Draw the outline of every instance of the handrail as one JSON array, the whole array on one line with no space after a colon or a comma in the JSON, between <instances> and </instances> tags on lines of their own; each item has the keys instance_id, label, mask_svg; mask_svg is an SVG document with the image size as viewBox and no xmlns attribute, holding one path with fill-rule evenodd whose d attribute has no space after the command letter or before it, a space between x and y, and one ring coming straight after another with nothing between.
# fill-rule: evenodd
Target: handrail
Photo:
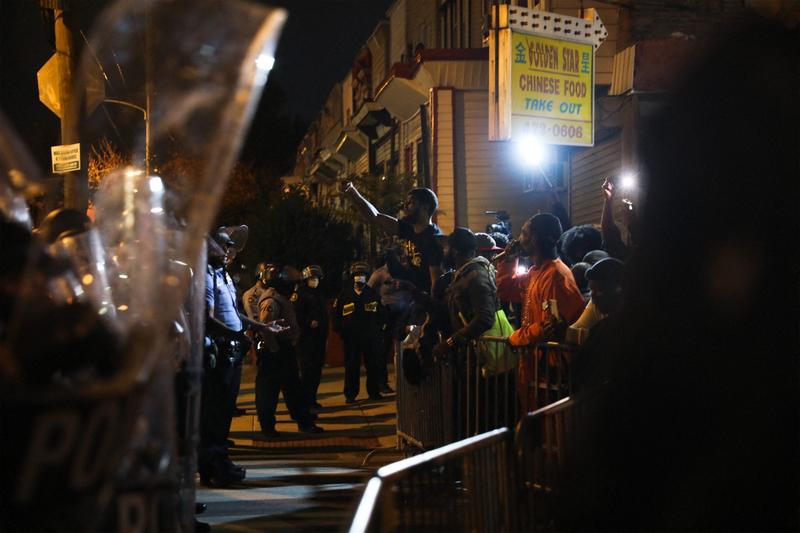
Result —
<instances>
[{"instance_id":1,"label":"handrail","mask_svg":"<svg viewBox=\"0 0 800 533\"><path fill-rule=\"evenodd\" d=\"M392 489L394 483L410 475L412 471L421 466L467 455L471 452L489 447L494 444L505 442L510 445L510 440L511 431L507 428L500 428L453 443L385 466L379 469L372 478L368 481L348 529L349 533L363 533L369 530L371 521L376 518L376 512L388 490Z\"/></svg>"},{"instance_id":2,"label":"handrail","mask_svg":"<svg viewBox=\"0 0 800 533\"><path fill-rule=\"evenodd\" d=\"M382 478L375 476L368 481L349 528L349 533L361 533L366 531L379 501L379 497L382 491L383 485Z\"/></svg>"},{"instance_id":3,"label":"handrail","mask_svg":"<svg viewBox=\"0 0 800 533\"><path fill-rule=\"evenodd\" d=\"M384 480L391 481L400 477L403 472L411 469L422 464L432 462L444 456L452 455L456 452L467 452L479 447L487 441L501 441L509 431L508 428L500 428L440 447L418 455L392 463L378 469L376 476Z\"/></svg>"}]
</instances>

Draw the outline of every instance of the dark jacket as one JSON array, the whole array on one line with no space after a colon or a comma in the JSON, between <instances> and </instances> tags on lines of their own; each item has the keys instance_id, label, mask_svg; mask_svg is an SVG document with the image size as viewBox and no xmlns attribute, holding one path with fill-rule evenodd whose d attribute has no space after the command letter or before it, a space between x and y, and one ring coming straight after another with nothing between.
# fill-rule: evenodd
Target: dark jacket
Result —
<instances>
[{"instance_id":1,"label":"dark jacket","mask_svg":"<svg viewBox=\"0 0 800 533\"><path fill-rule=\"evenodd\" d=\"M293 304L297 320L301 330L301 337L305 337L311 335L327 335L329 318L326 301L319 289L312 289L304 285L299 285L292 295L290 299ZM317 321L319 325L315 328L311 328L311 321Z\"/></svg>"},{"instance_id":2,"label":"dark jacket","mask_svg":"<svg viewBox=\"0 0 800 533\"><path fill-rule=\"evenodd\" d=\"M360 295L356 293L352 285L341 292L334 305L333 313L331 318L334 330L342 336L351 335L357 335L367 337L373 336L377 337L382 329L384 320L382 308L378 294L369 286L365 286Z\"/></svg>"},{"instance_id":3,"label":"dark jacket","mask_svg":"<svg viewBox=\"0 0 800 533\"><path fill-rule=\"evenodd\" d=\"M455 273L451 282L445 293L446 302L454 337L458 340L472 340L480 336L494 324L497 307L497 293L494 268L486 258L478 256L465 264Z\"/></svg>"}]
</instances>

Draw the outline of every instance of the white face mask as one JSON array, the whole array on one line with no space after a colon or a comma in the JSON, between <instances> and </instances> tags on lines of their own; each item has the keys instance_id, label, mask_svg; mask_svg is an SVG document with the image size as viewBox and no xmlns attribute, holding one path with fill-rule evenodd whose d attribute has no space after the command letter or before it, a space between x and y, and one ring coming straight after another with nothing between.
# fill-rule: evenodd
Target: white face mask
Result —
<instances>
[{"instance_id":1,"label":"white face mask","mask_svg":"<svg viewBox=\"0 0 800 533\"><path fill-rule=\"evenodd\" d=\"M319 279L315 277L308 279L307 283L310 288L317 288L319 284Z\"/></svg>"},{"instance_id":2,"label":"white face mask","mask_svg":"<svg viewBox=\"0 0 800 533\"><path fill-rule=\"evenodd\" d=\"M366 283L367 281L366 276L360 275L356 276L354 278L355 283L367 284Z\"/></svg>"}]
</instances>

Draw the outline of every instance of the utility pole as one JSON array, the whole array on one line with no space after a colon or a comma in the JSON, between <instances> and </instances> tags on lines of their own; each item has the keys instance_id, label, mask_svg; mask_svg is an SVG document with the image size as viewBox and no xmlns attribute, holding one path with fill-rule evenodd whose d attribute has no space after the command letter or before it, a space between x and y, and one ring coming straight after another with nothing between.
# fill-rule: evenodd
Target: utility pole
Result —
<instances>
[{"instance_id":1,"label":"utility pole","mask_svg":"<svg viewBox=\"0 0 800 533\"><path fill-rule=\"evenodd\" d=\"M79 124L85 108L85 101L76 93L75 76L78 70L78 61L75 36L77 28L75 17L75 10L66 5L66 0L55 2L41 2L45 4L57 4L54 10L56 55L60 56L58 63L58 84L61 112L61 145L80 143ZM73 208L85 213L88 206L88 190L86 149L82 145L80 170L64 173L64 207Z\"/></svg>"}]
</instances>

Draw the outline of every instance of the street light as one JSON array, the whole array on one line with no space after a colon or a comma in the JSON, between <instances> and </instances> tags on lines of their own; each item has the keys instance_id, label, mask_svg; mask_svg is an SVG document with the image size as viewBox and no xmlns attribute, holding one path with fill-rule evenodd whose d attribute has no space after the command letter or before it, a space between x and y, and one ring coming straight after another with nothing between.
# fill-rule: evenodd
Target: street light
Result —
<instances>
[{"instance_id":1,"label":"street light","mask_svg":"<svg viewBox=\"0 0 800 533\"><path fill-rule=\"evenodd\" d=\"M143 118L145 122L145 170L146 176L150 174L149 170L150 158L150 121L147 109L132 103L126 101L110 98L106 98L102 101L105 103L110 103L132 108L137 110L143 113Z\"/></svg>"}]
</instances>

